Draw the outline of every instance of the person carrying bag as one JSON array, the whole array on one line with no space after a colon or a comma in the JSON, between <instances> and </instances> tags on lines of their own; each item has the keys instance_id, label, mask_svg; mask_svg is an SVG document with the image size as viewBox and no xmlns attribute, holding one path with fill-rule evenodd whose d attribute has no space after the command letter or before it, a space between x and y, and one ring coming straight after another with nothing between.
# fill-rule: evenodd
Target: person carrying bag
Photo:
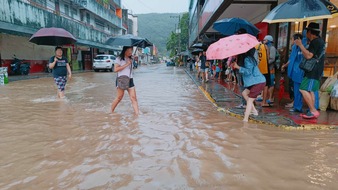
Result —
<instances>
[{"instance_id":1,"label":"person carrying bag","mask_svg":"<svg viewBox=\"0 0 338 190\"><path fill-rule=\"evenodd\" d=\"M115 65L114 66L114 71L117 72L116 85L117 91L117 95L115 99L113 100L111 108L112 112L114 112L117 106L123 98L124 94L124 93L127 89L134 111L135 115L139 115L138 100L137 102L135 86L134 84L132 70L132 61L133 61L131 57L132 55L133 48L128 46L124 46L122 51L118 58L115 60L117 61Z\"/></svg>"}]
</instances>

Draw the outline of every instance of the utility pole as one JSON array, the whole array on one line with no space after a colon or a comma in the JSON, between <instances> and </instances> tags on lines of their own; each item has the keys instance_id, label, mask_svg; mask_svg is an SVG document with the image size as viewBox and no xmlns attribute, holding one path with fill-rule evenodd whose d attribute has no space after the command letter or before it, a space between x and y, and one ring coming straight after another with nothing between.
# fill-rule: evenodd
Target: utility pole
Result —
<instances>
[{"instance_id":1,"label":"utility pole","mask_svg":"<svg viewBox=\"0 0 338 190\"><path fill-rule=\"evenodd\" d=\"M176 53L180 54L181 52L181 33L180 20L180 18L181 20L180 15L176 16L170 16L170 18L178 18L179 20L177 27L176 29L176 23L175 26L175 33L178 34L178 52Z\"/></svg>"}]
</instances>

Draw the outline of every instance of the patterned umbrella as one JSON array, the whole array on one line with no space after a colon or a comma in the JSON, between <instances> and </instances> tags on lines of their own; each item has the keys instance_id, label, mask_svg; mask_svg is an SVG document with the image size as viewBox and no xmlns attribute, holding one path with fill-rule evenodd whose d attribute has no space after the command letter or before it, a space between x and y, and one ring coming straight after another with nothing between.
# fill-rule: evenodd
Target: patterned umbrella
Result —
<instances>
[{"instance_id":1,"label":"patterned umbrella","mask_svg":"<svg viewBox=\"0 0 338 190\"><path fill-rule=\"evenodd\" d=\"M206 55L208 60L223 59L236 55L244 53L259 44L258 40L253 36L249 34L241 34L237 35L233 35L228 37L223 38L212 44L211 44L206 52Z\"/></svg>"},{"instance_id":2,"label":"patterned umbrella","mask_svg":"<svg viewBox=\"0 0 338 190\"><path fill-rule=\"evenodd\" d=\"M325 0L290 0L280 4L276 7L266 16L262 22L272 23L289 22L296 22L296 21L300 22L312 20L331 18L338 16L338 10L336 6L330 2Z\"/></svg>"}]
</instances>

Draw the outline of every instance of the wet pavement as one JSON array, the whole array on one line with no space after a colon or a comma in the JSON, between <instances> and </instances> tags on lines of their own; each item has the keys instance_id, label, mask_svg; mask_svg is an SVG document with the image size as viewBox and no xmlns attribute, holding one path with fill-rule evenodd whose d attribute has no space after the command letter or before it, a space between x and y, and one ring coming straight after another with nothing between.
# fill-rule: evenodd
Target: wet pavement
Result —
<instances>
[{"instance_id":1,"label":"wet pavement","mask_svg":"<svg viewBox=\"0 0 338 190\"><path fill-rule=\"evenodd\" d=\"M256 102L257 107L259 112L259 116L251 116L250 119L255 122L262 123L270 124L272 125L290 129L338 129L338 112L333 110L320 111L321 114L319 118L315 119L303 119L299 113L289 111L290 108L285 108L285 104L292 101L286 98L282 98L281 102L276 102L270 107L264 107L264 108L260 106L261 102ZM203 81L197 79L197 72L187 70L186 68L186 72L200 88L213 103L222 111L226 112L227 114L241 118L243 117L245 109L236 108L236 106L240 104L240 94L238 84L234 84L233 82L225 82L225 80L210 80L206 83L202 82ZM275 89L276 97L278 97L278 89ZM286 92L284 97L286 97ZM304 110L306 109L304 106Z\"/></svg>"},{"instance_id":2,"label":"wet pavement","mask_svg":"<svg viewBox=\"0 0 338 190\"><path fill-rule=\"evenodd\" d=\"M135 117L127 93L114 113L110 113L111 102L116 95L114 84L116 74L108 72L90 72L74 74L66 89L66 100L56 100L56 89L52 78L48 77L11 82L7 85L0 87L0 190L75 189L145 189L196 189L200 190L211 189L230 190L265 189L283 190L289 189L334 190L338 185L338 130L303 130L291 131L269 125L253 123L244 123L239 119L218 111L216 106L201 91L205 88L198 88L182 68L168 67L162 64L145 66L135 70L134 77L141 115ZM224 86L215 84L215 88L205 89L208 91L217 89L224 92ZM223 96L219 96L218 101L226 102Z\"/></svg>"}]
</instances>

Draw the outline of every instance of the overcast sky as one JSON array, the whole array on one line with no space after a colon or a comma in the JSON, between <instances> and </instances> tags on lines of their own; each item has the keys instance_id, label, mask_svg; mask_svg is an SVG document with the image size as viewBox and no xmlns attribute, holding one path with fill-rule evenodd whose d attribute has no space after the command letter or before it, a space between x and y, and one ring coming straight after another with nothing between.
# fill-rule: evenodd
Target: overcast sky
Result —
<instances>
[{"instance_id":1,"label":"overcast sky","mask_svg":"<svg viewBox=\"0 0 338 190\"><path fill-rule=\"evenodd\" d=\"M188 12L188 11L190 0L121 0L123 7L129 9L130 11L131 9L133 14L154 13L175 13Z\"/></svg>"}]
</instances>

